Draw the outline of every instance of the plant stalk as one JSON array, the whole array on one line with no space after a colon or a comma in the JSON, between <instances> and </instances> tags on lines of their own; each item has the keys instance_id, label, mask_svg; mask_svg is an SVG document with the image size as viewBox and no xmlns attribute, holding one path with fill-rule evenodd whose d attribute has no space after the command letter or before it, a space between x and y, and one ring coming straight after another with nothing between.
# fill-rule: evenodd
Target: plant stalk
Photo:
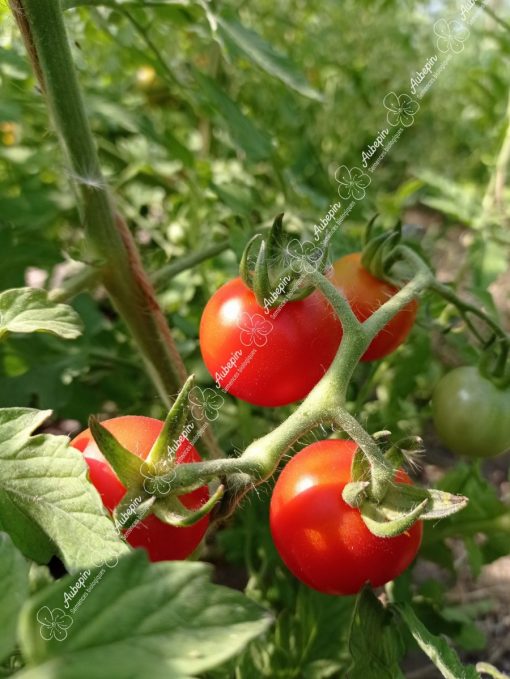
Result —
<instances>
[{"instance_id":1,"label":"plant stalk","mask_svg":"<svg viewBox=\"0 0 510 679\"><path fill-rule=\"evenodd\" d=\"M155 291L144 269L134 240L124 220L117 212L107 185L102 175L87 113L79 86L59 1L55 0L10 0L12 11L21 31L69 164L71 174L79 189L81 218L85 227L86 241L92 256L102 262L101 279L116 308L128 327L143 357L150 375L164 404L168 407L186 378L186 371L162 311L157 301ZM208 431L208 447L211 454L217 455L216 447Z\"/></svg>"}]
</instances>

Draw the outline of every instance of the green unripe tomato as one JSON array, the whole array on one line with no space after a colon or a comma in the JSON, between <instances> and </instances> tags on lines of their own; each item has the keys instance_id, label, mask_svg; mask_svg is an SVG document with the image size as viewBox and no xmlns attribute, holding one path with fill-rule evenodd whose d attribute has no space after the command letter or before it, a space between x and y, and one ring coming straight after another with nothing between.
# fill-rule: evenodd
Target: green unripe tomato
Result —
<instances>
[{"instance_id":1,"label":"green unripe tomato","mask_svg":"<svg viewBox=\"0 0 510 679\"><path fill-rule=\"evenodd\" d=\"M435 427L440 438L453 452L470 457L483 458L494 457L510 449L510 388L500 389L482 375L476 367L461 367L453 370L443 377L436 386L432 399L432 410Z\"/></svg>"}]
</instances>

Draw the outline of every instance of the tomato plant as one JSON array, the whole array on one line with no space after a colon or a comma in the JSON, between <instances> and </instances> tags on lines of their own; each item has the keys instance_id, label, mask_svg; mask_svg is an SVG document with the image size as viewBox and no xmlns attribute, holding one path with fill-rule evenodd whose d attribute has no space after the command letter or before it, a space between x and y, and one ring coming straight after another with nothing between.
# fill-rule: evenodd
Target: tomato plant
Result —
<instances>
[{"instance_id":1,"label":"tomato plant","mask_svg":"<svg viewBox=\"0 0 510 679\"><path fill-rule=\"evenodd\" d=\"M155 515L150 515L128 530L127 539L131 546L144 548L152 561L184 559L190 555L199 544L207 529L209 521L207 516L192 526L184 528L177 528L162 522ZM90 480L101 495L104 505L111 513L127 491L99 450L88 428L72 440L71 445L83 453L89 468ZM123 416L104 421L102 424L124 447L144 460L147 456L163 427L163 422L152 418L140 416ZM204 486L180 497L184 505L194 510L208 500L208 488ZM200 455L188 441L183 441L176 450L176 460L178 464L201 461Z\"/></svg>"},{"instance_id":2,"label":"tomato plant","mask_svg":"<svg viewBox=\"0 0 510 679\"><path fill-rule=\"evenodd\" d=\"M217 290L205 306L200 325L200 346L204 362L217 384L233 395L255 405L276 407L295 402L305 397L328 369L338 348L341 332L340 324L329 303L318 290L302 300L288 302L268 313L258 304L254 293L237 277Z\"/></svg>"},{"instance_id":3,"label":"tomato plant","mask_svg":"<svg viewBox=\"0 0 510 679\"><path fill-rule=\"evenodd\" d=\"M492 381L483 376L475 366L465 366L454 369L441 378L434 391L432 401L432 409L435 426L440 438L452 451L468 457L481 458L491 457L501 454L510 448L510 388L498 388Z\"/></svg>"},{"instance_id":4,"label":"tomato plant","mask_svg":"<svg viewBox=\"0 0 510 679\"><path fill-rule=\"evenodd\" d=\"M508 18L483 3L421 3L408 19L404 3L330 3L325 24L312 0L294 5L291 28L284 3L186 3L10 0L1 7L0 96L0 182L2 186L0 336L0 675L61 678L171 676L228 678L425 676L430 668L414 665L418 646L444 676L472 679L499 671L472 658L505 660L474 625L501 603L497 629L505 635L506 606L484 582L472 598L465 570L490 579L489 562L508 557L509 513L505 457L484 463L429 456L428 399L446 351L474 364L478 347L483 373L443 380L433 399L437 427L457 450L493 455L508 446L508 390L494 386L510 383L510 336L495 314L506 280L509 213L505 192L510 134L504 60L500 58ZM149 413L155 418L117 417L101 425L96 413ZM336 66L364 64L337 88ZM472 97L473 63L489 97ZM403 470L421 455L425 461L414 484ZM376 366L358 364L387 356L406 341L405 351ZM457 115L463 93L476 115ZM88 428L70 444L67 434L88 420ZM483 33L486 58L479 62L476 37ZM379 597L373 590L407 571ZM427 312L411 333L421 298ZM358 249L346 256L328 268L331 254ZM363 226L374 203L383 215ZM466 256L455 273L445 263ZM432 131L449 137L429 145ZM281 467L272 498L267 491ZM221 389L237 397L224 404ZM202 553L198 543L212 526ZM501 139L498 157L489 155ZM469 301L458 295L469 286Z\"/></svg>"},{"instance_id":5,"label":"tomato plant","mask_svg":"<svg viewBox=\"0 0 510 679\"><path fill-rule=\"evenodd\" d=\"M342 497L342 491L350 479L352 460L358 446L351 441L337 440L322 440L303 448L285 467L277 480L271 499L270 523L273 540L285 564L296 577L312 588L328 594L345 595L357 593L367 581L374 587L382 585L398 576L411 564L419 548L422 535L422 523L416 522L408 532L391 538L381 538L372 534L362 520L359 510L346 504ZM395 478L401 482L412 483L404 471L398 471Z\"/></svg>"},{"instance_id":6,"label":"tomato plant","mask_svg":"<svg viewBox=\"0 0 510 679\"><path fill-rule=\"evenodd\" d=\"M397 288L375 277L365 269L361 261L362 253L356 252L345 256L337 260L333 266L333 281L346 297L357 318L361 321L366 320L376 310L397 292ZM372 341L361 360L368 361L380 359L392 352L405 341L413 326L418 310L418 304L414 299L396 314L376 336Z\"/></svg>"}]
</instances>

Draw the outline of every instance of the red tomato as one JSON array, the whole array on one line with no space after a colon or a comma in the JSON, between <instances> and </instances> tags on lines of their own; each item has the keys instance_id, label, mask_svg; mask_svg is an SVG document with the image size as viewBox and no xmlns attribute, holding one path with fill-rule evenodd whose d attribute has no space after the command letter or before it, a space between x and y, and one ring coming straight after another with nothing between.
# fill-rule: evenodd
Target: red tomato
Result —
<instances>
[{"instance_id":1,"label":"red tomato","mask_svg":"<svg viewBox=\"0 0 510 679\"><path fill-rule=\"evenodd\" d=\"M328 369L337 351L341 335L341 326L330 304L320 292L316 291L303 300L288 302L267 312L257 303L254 293L237 277L223 286L211 298L204 309L200 326L200 346L205 364L218 385L236 397L258 406L282 406L304 398Z\"/></svg>"},{"instance_id":2,"label":"red tomato","mask_svg":"<svg viewBox=\"0 0 510 679\"><path fill-rule=\"evenodd\" d=\"M365 320L386 301L396 293L398 289L372 276L361 264L361 253L352 253L341 258L334 263L333 283L343 292L357 318L361 321ZM363 362L379 359L389 354L405 341L414 323L418 309L418 303L413 300L396 315L373 340L362 358Z\"/></svg>"},{"instance_id":3,"label":"red tomato","mask_svg":"<svg viewBox=\"0 0 510 679\"><path fill-rule=\"evenodd\" d=\"M191 554L200 542L208 527L208 516L202 519L194 525L186 528L177 528L164 523L152 514L128 530L127 540L131 546L144 548L148 553L151 561L173 560L184 559ZM127 491L99 450L91 435L90 430L86 429L71 441L71 445L83 453L89 467L90 480L99 492L106 508L112 512ZM152 418L140 416L124 416L101 422L103 426L114 435L123 446L144 460L163 427L163 422ZM208 488L204 486L179 498L187 508L196 509L208 500L209 496ZM175 453L180 463L198 462L202 459L192 445L184 441Z\"/></svg>"},{"instance_id":4,"label":"red tomato","mask_svg":"<svg viewBox=\"0 0 510 679\"><path fill-rule=\"evenodd\" d=\"M323 440L308 446L298 453L284 468L275 486L270 505L270 525L274 542L285 564L296 577L310 587L326 594L347 595L356 594L367 581L374 587L381 586L400 574L411 564L420 546L422 534L422 522L415 523L408 532L392 538L380 538L372 534L365 525L358 510L347 505L342 498L342 490L350 480L350 468L357 445L351 441ZM395 477L400 482L411 483L409 477L400 470Z\"/></svg>"}]
</instances>

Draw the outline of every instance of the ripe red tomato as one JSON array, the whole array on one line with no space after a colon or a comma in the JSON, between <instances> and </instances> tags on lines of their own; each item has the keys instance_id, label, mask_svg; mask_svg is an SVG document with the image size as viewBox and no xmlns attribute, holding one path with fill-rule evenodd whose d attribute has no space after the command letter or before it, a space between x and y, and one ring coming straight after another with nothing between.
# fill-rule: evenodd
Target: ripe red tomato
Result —
<instances>
[{"instance_id":1,"label":"ripe red tomato","mask_svg":"<svg viewBox=\"0 0 510 679\"><path fill-rule=\"evenodd\" d=\"M222 286L211 298L204 309L200 326L200 345L204 362L217 384L233 395L252 404L262 406L281 406L303 399L328 369L337 351L341 334L341 326L330 304L320 292L316 291L303 300L288 302L280 308L270 309L268 314L257 302L254 294L239 277Z\"/></svg>"},{"instance_id":2,"label":"ripe red tomato","mask_svg":"<svg viewBox=\"0 0 510 679\"><path fill-rule=\"evenodd\" d=\"M397 292L396 288L376 278L363 267L361 261L361 253L352 253L341 258L334 263L333 283L344 293L355 315L360 321L364 321L385 302ZM414 323L418 309L418 303L413 300L396 315L372 341L361 360L366 361L379 359L389 354L405 341Z\"/></svg>"},{"instance_id":3,"label":"ripe red tomato","mask_svg":"<svg viewBox=\"0 0 510 679\"><path fill-rule=\"evenodd\" d=\"M177 528L164 523L152 514L128 530L127 540L131 546L144 548L148 553L151 561L173 560L184 559L191 554L200 542L207 529L209 520L207 516L192 526L184 528ZM89 468L90 480L101 495L105 507L111 511L118 505L126 490L96 445L88 428L71 441L71 445L83 453ZM123 416L102 422L103 426L114 435L123 446L144 460L163 427L163 422L152 418L140 416ZM196 509L208 500L209 496L208 488L204 486L179 498L187 508ZM176 451L176 458L182 463L196 462L202 460L195 448L184 441Z\"/></svg>"},{"instance_id":4,"label":"ripe red tomato","mask_svg":"<svg viewBox=\"0 0 510 679\"><path fill-rule=\"evenodd\" d=\"M310 587L324 593L340 595L356 594L367 581L374 587L383 585L403 572L413 561L421 542L422 524L418 521L407 532L393 538L381 538L373 535L365 525L358 510L347 505L342 498L342 490L350 480L350 468L357 445L351 441L323 440L308 446L301 451L286 465L276 483L270 504L270 523L273 540L285 564L296 577ZM400 482L411 483L410 478L400 470L395 477Z\"/></svg>"}]
</instances>

